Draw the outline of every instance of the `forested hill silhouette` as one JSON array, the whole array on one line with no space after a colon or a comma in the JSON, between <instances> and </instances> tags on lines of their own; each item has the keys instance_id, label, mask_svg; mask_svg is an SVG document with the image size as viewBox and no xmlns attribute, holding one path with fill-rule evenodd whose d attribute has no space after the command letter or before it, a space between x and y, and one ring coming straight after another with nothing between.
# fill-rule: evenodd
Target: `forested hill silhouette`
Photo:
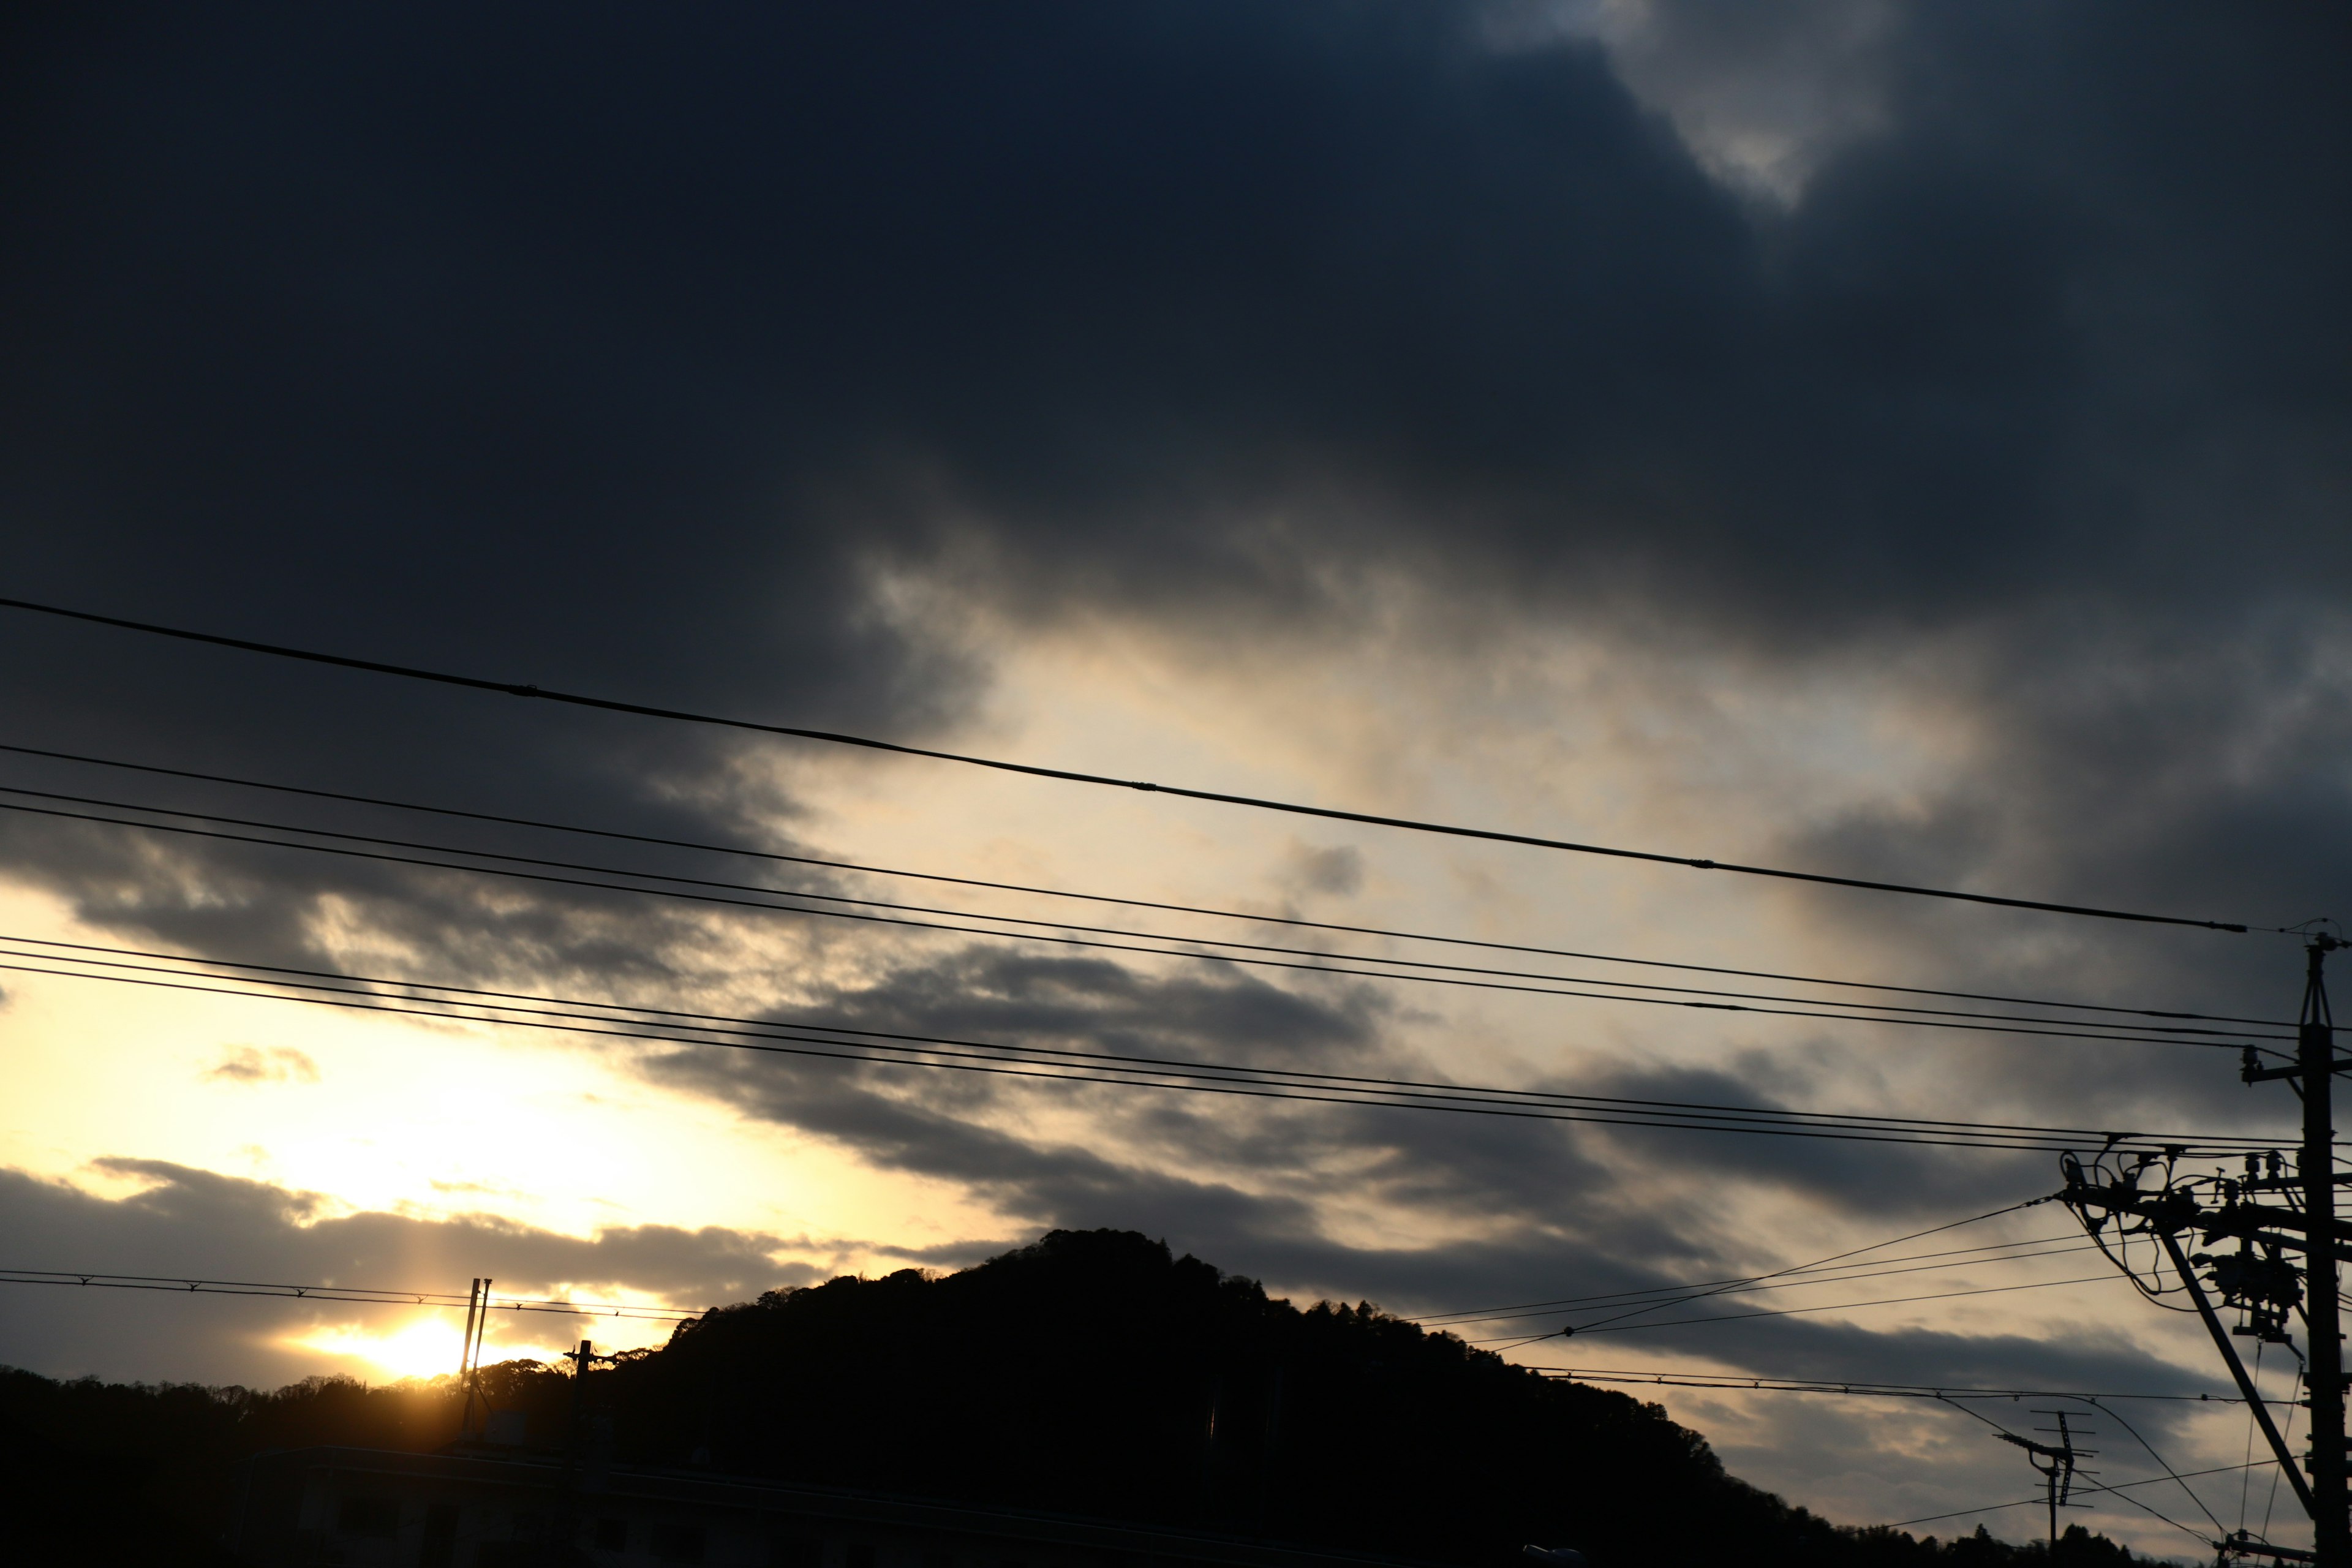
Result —
<instances>
[{"instance_id":1,"label":"forested hill silhouette","mask_svg":"<svg viewBox=\"0 0 2352 1568\"><path fill-rule=\"evenodd\" d=\"M587 1406L611 1419L616 1458L1140 1521L1486 1568L1516 1561L1523 1542L1581 1548L1597 1568L1715 1563L1867 1568L2000 1568L2043 1562L2043 1547L2012 1548L1981 1533L1944 1543L1888 1531L1838 1528L1727 1474L1704 1438L1624 1394L1547 1379L1368 1306L1297 1309L1242 1279L1130 1231L1058 1232L962 1272L934 1278L915 1270L772 1293L684 1324L663 1349L627 1354L586 1386ZM207 1489L239 1453L310 1442L430 1448L454 1435L457 1409L447 1380L378 1391L319 1380L276 1394L58 1384L18 1373L0 1381L0 1409L15 1447L144 1455L163 1508L201 1531ZM496 1404L527 1411L535 1443L560 1444L572 1404L569 1377L533 1363L507 1363L486 1374ZM2131 1553L2076 1529L2056 1553L2067 1568L2128 1568Z\"/></svg>"}]
</instances>

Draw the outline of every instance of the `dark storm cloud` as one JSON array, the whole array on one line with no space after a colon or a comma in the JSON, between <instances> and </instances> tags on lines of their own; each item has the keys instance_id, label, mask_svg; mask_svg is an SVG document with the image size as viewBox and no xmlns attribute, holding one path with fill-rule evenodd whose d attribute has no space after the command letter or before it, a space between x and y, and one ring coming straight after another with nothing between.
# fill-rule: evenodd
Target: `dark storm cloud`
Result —
<instances>
[{"instance_id":1,"label":"dark storm cloud","mask_svg":"<svg viewBox=\"0 0 2352 1568\"><path fill-rule=\"evenodd\" d=\"M281 622L487 658L548 637L577 677L874 715L903 669L832 600L845 552L928 538L924 496L982 521L1011 576L1103 595L1298 591L1298 556L1416 552L1399 500L1441 503L1446 552L1706 591L1760 624L1876 618L2032 595L2189 585L2183 554L2234 581L2298 548L2340 565L2325 498L2340 491L2346 226L2326 18L2179 16L2121 27L2114 9L1924 6L1906 11L1881 52L1892 119L1830 160L1786 218L1762 216L1708 179L1592 47L1496 47L1480 15L1439 6L1197 6L798 12L265 11L160 26L69 24L29 50L16 143L18 321L8 470L19 516L57 523L29 573L178 607L199 584ZM1267 542L1254 512L1304 488L1343 496L1336 531ZM2215 550L2215 482L2261 473L2258 521ZM709 637L645 635L689 608Z\"/></svg>"},{"instance_id":2,"label":"dark storm cloud","mask_svg":"<svg viewBox=\"0 0 2352 1568\"><path fill-rule=\"evenodd\" d=\"M2347 226L2328 16L2124 16L2105 7L1908 7L1868 51L1884 121L1829 154L1790 212L1768 212L1715 183L1590 43L1515 44L1485 8L1217 5L819 11L357 7L54 17L16 50L0 475L22 592L677 702L914 734L944 721L983 668L938 627L891 625L860 587L874 563L962 573L967 591L1032 617L1122 605L1177 621L1265 611L1264 632L1344 618L1355 573L1410 565L1438 595L1595 607L1624 595L1770 647L2053 605L2222 605L2223 621L2341 575ZM52 673L25 695L26 726L158 751L416 785L504 773L502 794L630 819L730 813L729 790L663 805L657 784L712 778L726 748L703 737L551 717L9 621L0 637ZM1666 6L1643 58L1717 69L1715 10ZM387 747L383 731L415 723L446 747Z\"/></svg>"}]
</instances>

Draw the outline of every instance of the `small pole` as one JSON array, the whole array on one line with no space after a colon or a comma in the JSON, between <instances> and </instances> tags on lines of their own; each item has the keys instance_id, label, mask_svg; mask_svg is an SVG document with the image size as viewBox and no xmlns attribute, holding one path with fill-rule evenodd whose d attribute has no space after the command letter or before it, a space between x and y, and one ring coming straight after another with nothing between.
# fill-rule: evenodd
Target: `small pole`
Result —
<instances>
[{"instance_id":1,"label":"small pole","mask_svg":"<svg viewBox=\"0 0 2352 1568\"><path fill-rule=\"evenodd\" d=\"M459 1436L463 1437L470 1428L474 1393L471 1373L475 1352L474 1343L476 1320L480 1309L483 1281L478 1278L471 1282L465 1325L461 1336L460 1362L457 1373L465 1392L465 1401L460 1421Z\"/></svg>"},{"instance_id":2,"label":"small pole","mask_svg":"<svg viewBox=\"0 0 2352 1568\"><path fill-rule=\"evenodd\" d=\"M2057 1540L2057 1487L2058 1468L2054 1464L2044 1470L2046 1498L2048 1512L2048 1536L2049 1545L2053 1554Z\"/></svg>"},{"instance_id":3,"label":"small pole","mask_svg":"<svg viewBox=\"0 0 2352 1568\"><path fill-rule=\"evenodd\" d=\"M570 1427L552 1549L556 1561L570 1561L576 1551L576 1537L579 1531L579 1499L582 1462L586 1446L584 1390L586 1379L593 1365L598 1362L612 1363L616 1357L594 1354L591 1341L582 1340L575 1352L566 1352L565 1358L575 1363Z\"/></svg>"},{"instance_id":4,"label":"small pole","mask_svg":"<svg viewBox=\"0 0 2352 1568\"><path fill-rule=\"evenodd\" d=\"M2323 932L2307 946L2307 983L2298 1026L2298 1056L2304 1114L2304 1136L2300 1152L2306 1240L2305 1324L2308 1337L2309 1468L2317 1568L2352 1568L2352 1518L2347 1518L2345 1387L2336 1248L2331 1086L2336 1063L2332 1016L2324 984L2324 963L2328 952L2346 944Z\"/></svg>"},{"instance_id":5,"label":"small pole","mask_svg":"<svg viewBox=\"0 0 2352 1568\"><path fill-rule=\"evenodd\" d=\"M480 1281L480 1310L475 1320L470 1363L467 1410L470 1414L476 1392L479 1391L479 1376L481 1354L491 1303L491 1289L494 1280L489 1277L483 1277ZM486 1426L488 1412L487 1394L481 1399Z\"/></svg>"}]
</instances>

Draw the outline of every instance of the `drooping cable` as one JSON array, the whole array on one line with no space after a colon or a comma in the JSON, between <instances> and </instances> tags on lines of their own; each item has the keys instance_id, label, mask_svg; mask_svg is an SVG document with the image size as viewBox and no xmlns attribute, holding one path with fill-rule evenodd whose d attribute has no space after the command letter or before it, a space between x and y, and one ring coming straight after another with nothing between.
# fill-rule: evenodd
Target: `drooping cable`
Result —
<instances>
[{"instance_id":1,"label":"drooping cable","mask_svg":"<svg viewBox=\"0 0 2352 1568\"><path fill-rule=\"evenodd\" d=\"M2020 1507L2042 1505L2046 1499L2038 1496L2005 1503L1955 1510L1946 1513L1897 1521L1884 1527L1891 1530L1950 1519L1971 1517L1979 1514ZM2125 1489L2160 1484L2175 1478L2160 1476L2138 1480L2103 1485L2096 1489L2119 1492ZM2185 1473L2190 1478L2227 1473L2242 1468L2227 1466ZM2272 1460L2255 1462L2261 1465L2272 1465Z\"/></svg>"},{"instance_id":2,"label":"drooping cable","mask_svg":"<svg viewBox=\"0 0 2352 1568\"><path fill-rule=\"evenodd\" d=\"M322 800L656 847L974 889L1405 942L1826 987L2183 1021L2232 1023L2273 1029L2293 1027L2283 1020L1851 980L1604 953L1185 904L845 861L728 844L676 838L291 784L0 742L0 752Z\"/></svg>"},{"instance_id":3,"label":"drooping cable","mask_svg":"<svg viewBox=\"0 0 2352 1568\"><path fill-rule=\"evenodd\" d=\"M1536 1368L1545 1376L1564 1380L1713 1390L1804 1394L1854 1396L1945 1399L1978 1398L2016 1401L2025 1397L2069 1399L2090 1403L2103 1399L2223 1405L2245 1404L2241 1394L2089 1392L2055 1389L1880 1383L1863 1380L1802 1379L1677 1370L1643 1371L1638 1369L1559 1367Z\"/></svg>"},{"instance_id":4,"label":"drooping cable","mask_svg":"<svg viewBox=\"0 0 2352 1568\"><path fill-rule=\"evenodd\" d=\"M165 1276L0 1268L0 1284L121 1289L190 1295L257 1297L285 1300L457 1310L467 1306L470 1298L453 1292L331 1285L304 1285ZM568 1314L632 1321L680 1321L698 1317L710 1309L672 1309L634 1303L509 1297L489 1299L488 1310Z\"/></svg>"},{"instance_id":5,"label":"drooping cable","mask_svg":"<svg viewBox=\"0 0 2352 1568\"><path fill-rule=\"evenodd\" d=\"M2089 1242L2002 1256L1949 1261L1913 1263L1899 1267L1849 1265L1833 1270L1801 1271L1791 1277L1767 1283L1736 1282L1694 1292L1692 1287L1657 1287L1645 1290L1618 1292L1522 1312L1471 1314L1450 1318L1410 1319L1426 1328L1453 1327L1469 1323L1493 1323L1566 1314L1581 1306L1639 1304L1649 1306L1672 1306L1717 1296L1762 1293L1926 1272L1947 1271L2097 1251Z\"/></svg>"},{"instance_id":6,"label":"drooping cable","mask_svg":"<svg viewBox=\"0 0 2352 1568\"><path fill-rule=\"evenodd\" d=\"M1477 1309L1459 1310L1414 1317L1410 1320L1426 1327L1449 1325L1457 1322L1506 1321L1511 1317L1535 1315L1662 1294L1680 1295L1712 1287L1748 1288L1755 1277L1737 1277ZM1969 1258L1995 1253L2010 1254L2014 1248L2078 1242L2075 1237L2053 1237L1920 1254L1908 1254L1874 1263L1813 1265L1790 1271L1795 1276L1825 1278L1850 1268L1875 1268L1879 1264L1913 1263L1923 1259ZM2073 1252L2095 1250L2087 1241L2057 1247L2057 1251ZM2009 1256L1982 1258L1987 1262L2009 1261ZM2032 1257L2045 1254L2027 1253L2013 1256Z\"/></svg>"},{"instance_id":7,"label":"drooping cable","mask_svg":"<svg viewBox=\"0 0 2352 1568\"><path fill-rule=\"evenodd\" d=\"M2113 1282L2117 1278L2110 1272L2095 1276L1929 1293L1900 1298L1879 1299L1692 1318L1663 1320L1639 1322L1606 1321L1589 1329L1579 1327L1574 1331L1576 1338L1593 1333L1633 1331L1894 1305L2073 1285ZM1520 1345L1559 1335L1545 1334L1508 1341L1507 1345ZM1479 1345L1504 1343L1500 1341L1469 1341Z\"/></svg>"},{"instance_id":8,"label":"drooping cable","mask_svg":"<svg viewBox=\"0 0 2352 1568\"><path fill-rule=\"evenodd\" d=\"M2189 1535L2207 1547L2215 1544L2192 1528L2170 1518L2138 1498L2127 1494L2112 1486L2092 1479L2081 1470L2074 1470L2071 1479L2072 1486L2099 1492L2110 1492L2173 1528ZM1953 1407L1990 1427L2009 1441L2030 1449L2034 1447L2029 1440L2020 1437L1981 1413L1955 1403ZM2167 1475L2155 1480L2169 1479L2178 1483L2195 1499L2185 1479L2167 1467ZM2217 1530L2221 1529L2217 1519L2214 1522ZM2201 1500L2197 1500L2201 1510Z\"/></svg>"},{"instance_id":9,"label":"drooping cable","mask_svg":"<svg viewBox=\"0 0 2352 1568\"><path fill-rule=\"evenodd\" d=\"M2179 1483L2183 1491L2206 1516L2217 1531L2226 1534L2227 1529L2199 1495L2156 1448L2121 1412L2106 1408L2095 1399L2088 1402L2123 1426L2129 1436L2141 1446L2166 1473Z\"/></svg>"},{"instance_id":10,"label":"drooping cable","mask_svg":"<svg viewBox=\"0 0 2352 1568\"><path fill-rule=\"evenodd\" d=\"M1683 1304L1726 1292L1738 1285L1750 1285L1819 1268L1822 1266L1984 1221L2053 1201L2053 1197L2045 1195L1882 1242L1844 1251L1802 1264L1790 1266L1741 1280L1715 1286L1673 1300L1648 1303L1586 1325L1577 1325L1562 1331L1563 1335L1586 1332L1657 1310L1661 1306Z\"/></svg>"},{"instance_id":11,"label":"drooping cable","mask_svg":"<svg viewBox=\"0 0 2352 1568\"><path fill-rule=\"evenodd\" d=\"M1812 1001L1807 1007L1573 989L1587 979L1376 956L1314 953L1320 962L1263 955L1313 951L1150 933L1120 933L1151 941L1242 950L1209 952L1055 932L1104 928L1065 927L1017 932L898 914L773 902L775 899L815 897L892 908L905 908L866 900L484 851L383 839L331 830L270 826L275 829L508 863L485 865L334 844L321 844L171 823L155 823L0 800L0 810L221 841L600 891L657 897L726 907L1149 956L1502 992L1851 1023L1858 1022L2021 1036L2235 1049L2249 1042L2290 1037L2114 1021L2006 1020L2003 1016L1951 1013L1937 1017L1905 1016L1932 1011L1885 1004ZM1685 987L1643 986L1725 998L1750 994ZM593 878L628 878L667 885L649 887ZM201 816L165 808L132 807L164 815ZM1376 970L1350 967L1362 963L1407 967ZM577 877L531 866L586 873ZM1601 984L1631 986L1635 983L1600 981Z\"/></svg>"},{"instance_id":12,"label":"drooping cable","mask_svg":"<svg viewBox=\"0 0 2352 1568\"><path fill-rule=\"evenodd\" d=\"M2282 1432L2282 1442L2291 1441L2295 1416L2302 1406L2300 1393L2305 1371L2299 1362L2296 1373L2292 1383L2286 1415ZM2266 1540L2272 1521L2279 1483L2283 1472L2274 1467L2262 1528L2262 1535Z\"/></svg>"},{"instance_id":13,"label":"drooping cable","mask_svg":"<svg viewBox=\"0 0 2352 1568\"><path fill-rule=\"evenodd\" d=\"M541 1009L467 997L385 996L375 986L433 992L426 984L341 975L349 985L211 974L192 967L171 970L89 957L89 943L81 953L0 954L40 963L0 963L0 969L201 993L529 1027L614 1039L725 1048L850 1062L950 1069L1021 1078L1533 1119L1997 1150L2062 1150L2090 1141L2205 1148L2225 1156L2255 1141L2235 1136L2159 1135L1705 1104L1544 1090L1522 1090L1007 1044L781 1021L631 1026L622 1004L563 1004ZM50 967L60 963L105 965L101 972ZM220 961L184 960L182 963L227 966Z\"/></svg>"},{"instance_id":14,"label":"drooping cable","mask_svg":"<svg viewBox=\"0 0 2352 1568\"><path fill-rule=\"evenodd\" d=\"M847 733L713 715L257 641L13 598L0 598L1 606L146 634L331 667L590 709L810 741L1087 785L1155 793L1208 803L1508 845L1790 881L2074 916L2243 933L2259 928L2235 922L1980 893L1738 863L1401 817L1102 775L906 744Z\"/></svg>"}]
</instances>

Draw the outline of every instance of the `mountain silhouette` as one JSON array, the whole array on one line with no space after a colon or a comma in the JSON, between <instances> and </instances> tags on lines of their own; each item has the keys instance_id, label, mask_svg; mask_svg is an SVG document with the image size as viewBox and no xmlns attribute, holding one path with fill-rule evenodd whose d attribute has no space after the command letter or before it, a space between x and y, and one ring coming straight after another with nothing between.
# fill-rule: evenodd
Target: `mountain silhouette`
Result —
<instances>
[{"instance_id":1,"label":"mountain silhouette","mask_svg":"<svg viewBox=\"0 0 2352 1568\"><path fill-rule=\"evenodd\" d=\"M2049 1557L2042 1543L2014 1548L1981 1531L1949 1542L1831 1524L1727 1473L1703 1436L1628 1394L1546 1377L1365 1305L1299 1308L1133 1231L1060 1231L964 1271L936 1277L915 1269L772 1293L682 1324L662 1349L630 1352L591 1374L581 1402L621 1463L668 1466L1122 1520L1479 1568L1527 1563L1526 1545L1578 1550L1593 1568L1738 1563L1757 1568L2003 1568ZM55 1382L13 1372L0 1378L0 1422L18 1474L54 1478L14 1513L26 1530L110 1476L121 1504L110 1528L216 1541L236 1459L260 1449L330 1443L424 1450L456 1437L459 1401L452 1379L376 1389L320 1378L275 1393ZM482 1387L543 1448L565 1445L574 1406L571 1376L532 1362L486 1368ZM2127 1568L2133 1554L2077 1527L2060 1542L2053 1568Z\"/></svg>"}]
</instances>

